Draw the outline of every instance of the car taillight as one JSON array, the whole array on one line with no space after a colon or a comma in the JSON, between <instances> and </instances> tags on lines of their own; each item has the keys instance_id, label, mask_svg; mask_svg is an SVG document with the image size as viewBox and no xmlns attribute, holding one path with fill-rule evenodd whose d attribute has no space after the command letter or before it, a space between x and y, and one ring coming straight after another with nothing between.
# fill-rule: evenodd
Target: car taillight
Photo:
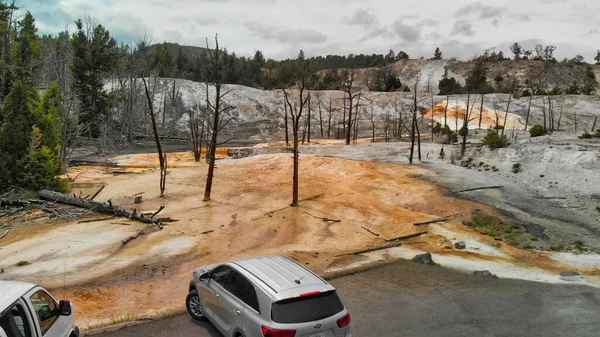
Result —
<instances>
[{"instance_id":1,"label":"car taillight","mask_svg":"<svg viewBox=\"0 0 600 337\"><path fill-rule=\"evenodd\" d=\"M266 337L294 337L297 331L293 330L281 330L268 327L263 325L261 328L263 336Z\"/></svg>"},{"instance_id":2,"label":"car taillight","mask_svg":"<svg viewBox=\"0 0 600 337\"><path fill-rule=\"evenodd\" d=\"M337 320L337 324L339 328L341 328L345 327L349 325L351 321L351 317L349 313L346 314L346 315L341 318Z\"/></svg>"}]
</instances>

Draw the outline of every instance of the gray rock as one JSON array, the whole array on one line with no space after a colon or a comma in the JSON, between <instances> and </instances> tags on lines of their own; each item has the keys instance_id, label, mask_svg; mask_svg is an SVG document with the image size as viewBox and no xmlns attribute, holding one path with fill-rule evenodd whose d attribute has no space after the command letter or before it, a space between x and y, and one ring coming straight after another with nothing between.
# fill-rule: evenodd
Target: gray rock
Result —
<instances>
[{"instance_id":1,"label":"gray rock","mask_svg":"<svg viewBox=\"0 0 600 337\"><path fill-rule=\"evenodd\" d=\"M424 254L420 254L415 256L413 259L414 262L422 264L430 264L433 262L432 257L430 253L426 253Z\"/></svg>"},{"instance_id":2,"label":"gray rock","mask_svg":"<svg viewBox=\"0 0 600 337\"><path fill-rule=\"evenodd\" d=\"M460 249L466 249L466 243L464 241L460 241L455 243L455 248Z\"/></svg>"},{"instance_id":3,"label":"gray rock","mask_svg":"<svg viewBox=\"0 0 600 337\"><path fill-rule=\"evenodd\" d=\"M559 274L560 278L565 281L579 281L583 280L583 276L580 273L572 271L564 271Z\"/></svg>"},{"instance_id":4,"label":"gray rock","mask_svg":"<svg viewBox=\"0 0 600 337\"><path fill-rule=\"evenodd\" d=\"M482 271L476 271L472 272L472 275L479 277L493 278L497 278L497 276L493 274L489 271L488 270L484 270Z\"/></svg>"}]
</instances>

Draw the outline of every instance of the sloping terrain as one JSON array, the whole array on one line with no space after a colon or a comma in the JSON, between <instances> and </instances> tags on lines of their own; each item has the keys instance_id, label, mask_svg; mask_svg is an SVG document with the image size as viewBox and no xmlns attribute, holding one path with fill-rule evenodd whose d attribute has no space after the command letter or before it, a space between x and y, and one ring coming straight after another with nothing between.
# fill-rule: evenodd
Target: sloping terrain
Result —
<instances>
[{"instance_id":1,"label":"sloping terrain","mask_svg":"<svg viewBox=\"0 0 600 337\"><path fill-rule=\"evenodd\" d=\"M190 153L171 154L165 198L159 198L157 160L154 153L116 157L112 161L121 165L117 168L91 167L73 168L69 176L77 177L73 185L73 193L90 194L102 184L107 186L97 199L150 213L165 204L166 208L160 215L180 220L169 224L162 230L154 230L126 244L121 241L147 226L124 219L106 219L89 223L61 222L17 227L0 243L1 278L32 281L57 290L67 285L65 296L73 300L79 312L79 324L84 326L116 318L150 314L180 307L185 296L191 270L203 264L261 254L286 254L320 273L333 272L392 258L411 258L419 252L431 252L442 265L467 270L488 269L500 276L561 283L558 272L575 269L585 274L585 284L599 285L597 264L577 264L569 254L561 260L553 257L552 253L519 249L463 225L475 212L496 213L491 207L472 201L457 199L424 178L437 176L436 172L414 166L326 157L335 154L358 160L377 159L377 154L403 162L407 145L381 143L355 146L329 145L307 147L301 150L300 208L289 208L292 163L288 154L263 155L237 160L224 159L218 162L212 201L208 203L201 201L207 164L194 162ZM335 257L341 253L385 244L383 239L416 232L427 229L429 234L405 242L404 247L353 257ZM413 226L414 222L431 220L445 216L451 217L446 223L422 227ZM466 241L467 250L453 249L456 241ZM143 195L143 204L132 204L135 195ZM17 267L17 262L25 259L31 264ZM320 218L337 219L341 222L327 222ZM365 230L363 226L377 233L379 238ZM22 236L32 226L37 230ZM102 215L90 215L90 219L106 217ZM589 255L590 261L596 261L596 255Z\"/></svg>"},{"instance_id":2,"label":"sloping terrain","mask_svg":"<svg viewBox=\"0 0 600 337\"><path fill-rule=\"evenodd\" d=\"M265 91L238 85L226 85L224 90L230 90L223 102L236 108L231 111L231 121L220 134L222 140L234 140L235 144L241 146L281 140L285 139L284 100L282 91ZM401 114L407 120L413 97L411 93L365 92L360 95L358 123L358 139L371 137L374 122L376 136L383 135L387 123ZM600 116L600 96L568 95L570 96L551 96L556 123L560 120L560 129L580 133L585 129L589 130L593 124L594 118ZM321 124L323 124L323 134L326 139L329 128L331 137L335 138L336 132L344 119L344 93L340 91L313 91L311 105L311 138L321 138ZM199 104L204 104L207 87L204 83L181 80L176 80L175 85L181 94L183 110L181 114L176 116L166 116L167 122L177 125L178 136L187 137L188 111ZM508 106L508 94L489 94L484 96L484 112L488 126L496 111L503 117ZM524 126L530 98L524 97L519 99L512 98L509 110L510 122L507 128ZM545 97L537 96L532 99L530 116L528 127L543 123L544 107L548 112L548 103ZM165 93L172 91L174 81L170 79L158 79L156 88L155 107L162 120L162 103L165 99ZM419 112L424 115L432 108L432 98L426 94L419 94ZM466 106L467 95L454 95L450 97L450 106ZM437 117L441 105L445 105L446 96L433 96L433 103ZM473 113L479 115L481 96L470 96L475 103ZM427 131L430 127L429 121L425 119L423 128ZM208 86L209 95L214 95L214 88ZM449 121L449 127L455 128L454 121ZM308 110L303 113L304 118L308 118Z\"/></svg>"}]
</instances>

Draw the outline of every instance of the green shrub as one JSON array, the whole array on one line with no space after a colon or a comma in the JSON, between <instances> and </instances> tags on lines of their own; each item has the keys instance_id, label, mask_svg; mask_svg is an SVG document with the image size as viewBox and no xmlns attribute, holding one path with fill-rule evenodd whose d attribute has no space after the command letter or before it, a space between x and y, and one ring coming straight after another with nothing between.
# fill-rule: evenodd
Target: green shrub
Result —
<instances>
[{"instance_id":1,"label":"green shrub","mask_svg":"<svg viewBox=\"0 0 600 337\"><path fill-rule=\"evenodd\" d=\"M517 164L514 164L512 168L512 172L516 174L520 172L521 172L521 164L519 163L515 163Z\"/></svg>"},{"instance_id":2,"label":"green shrub","mask_svg":"<svg viewBox=\"0 0 600 337\"><path fill-rule=\"evenodd\" d=\"M600 138L600 129L597 129L594 135L592 136L595 138Z\"/></svg>"},{"instance_id":3,"label":"green shrub","mask_svg":"<svg viewBox=\"0 0 600 337\"><path fill-rule=\"evenodd\" d=\"M496 130L492 129L488 129L488 133L486 135L483 140L483 145L488 145L491 149L504 148L510 145L510 143L507 138L506 135L500 135Z\"/></svg>"},{"instance_id":4,"label":"green shrub","mask_svg":"<svg viewBox=\"0 0 600 337\"><path fill-rule=\"evenodd\" d=\"M593 138L593 135L591 134L586 131L584 131L584 133L580 136L577 138L582 139L589 139Z\"/></svg>"},{"instance_id":5,"label":"green shrub","mask_svg":"<svg viewBox=\"0 0 600 337\"><path fill-rule=\"evenodd\" d=\"M19 267L24 266L30 265L30 262L22 260L22 261L17 262L16 265L17 266Z\"/></svg>"},{"instance_id":6,"label":"green shrub","mask_svg":"<svg viewBox=\"0 0 600 337\"><path fill-rule=\"evenodd\" d=\"M531 137L537 137L542 136L547 134L547 129L540 125L536 125L532 127L529 132Z\"/></svg>"}]
</instances>

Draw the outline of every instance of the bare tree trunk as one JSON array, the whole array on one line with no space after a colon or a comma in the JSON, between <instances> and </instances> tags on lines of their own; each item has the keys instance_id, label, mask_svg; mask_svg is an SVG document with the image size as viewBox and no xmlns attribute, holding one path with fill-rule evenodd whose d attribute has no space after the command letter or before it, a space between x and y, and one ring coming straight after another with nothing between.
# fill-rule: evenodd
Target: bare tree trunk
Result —
<instances>
[{"instance_id":1,"label":"bare tree trunk","mask_svg":"<svg viewBox=\"0 0 600 337\"><path fill-rule=\"evenodd\" d=\"M593 123L591 130L591 133L595 133L594 132L597 122L598 117L596 116Z\"/></svg>"},{"instance_id":2,"label":"bare tree trunk","mask_svg":"<svg viewBox=\"0 0 600 337\"><path fill-rule=\"evenodd\" d=\"M527 130L530 114L532 102L533 97L533 93L531 93L529 101L527 113L526 117L526 121L524 130Z\"/></svg>"},{"instance_id":3,"label":"bare tree trunk","mask_svg":"<svg viewBox=\"0 0 600 337\"><path fill-rule=\"evenodd\" d=\"M327 137L328 140L330 138L331 126L332 116L333 112L332 107L332 99L330 95L329 102L328 120Z\"/></svg>"},{"instance_id":4,"label":"bare tree trunk","mask_svg":"<svg viewBox=\"0 0 600 337\"><path fill-rule=\"evenodd\" d=\"M512 97L512 93L509 94L509 99L507 104L507 108L505 113L505 117L501 133L501 136L504 136L505 132L506 125L509 112Z\"/></svg>"},{"instance_id":5,"label":"bare tree trunk","mask_svg":"<svg viewBox=\"0 0 600 337\"><path fill-rule=\"evenodd\" d=\"M284 112L285 130L285 138L286 146L288 146L289 142L289 135L288 124L288 120L287 107L285 103L284 104Z\"/></svg>"},{"instance_id":6,"label":"bare tree trunk","mask_svg":"<svg viewBox=\"0 0 600 337\"><path fill-rule=\"evenodd\" d=\"M321 96L319 95L317 96L318 102L319 120L321 136L321 140L322 139L324 138L323 121L321 105Z\"/></svg>"},{"instance_id":7,"label":"bare tree trunk","mask_svg":"<svg viewBox=\"0 0 600 337\"><path fill-rule=\"evenodd\" d=\"M479 122L478 129L481 129L482 119L483 111L484 99L484 95L482 92L481 97L481 102L479 118Z\"/></svg>"},{"instance_id":8,"label":"bare tree trunk","mask_svg":"<svg viewBox=\"0 0 600 337\"><path fill-rule=\"evenodd\" d=\"M467 104L465 114L463 121L463 127L464 131L463 132L463 138L461 148L461 158L463 158L466 151L466 144L468 132L469 111L470 99L471 94L469 90L467 98Z\"/></svg>"},{"instance_id":9,"label":"bare tree trunk","mask_svg":"<svg viewBox=\"0 0 600 337\"><path fill-rule=\"evenodd\" d=\"M308 130L308 144L310 144L311 140L311 125L312 111L311 94L309 90L308 95L308 118L307 122Z\"/></svg>"},{"instance_id":10,"label":"bare tree trunk","mask_svg":"<svg viewBox=\"0 0 600 337\"><path fill-rule=\"evenodd\" d=\"M434 141L434 96L432 92L431 95L431 136L432 144Z\"/></svg>"},{"instance_id":11,"label":"bare tree trunk","mask_svg":"<svg viewBox=\"0 0 600 337\"><path fill-rule=\"evenodd\" d=\"M158 131L156 123L156 119L153 106L153 100L149 92L145 77L142 77L142 79L149 108L149 112L151 120L153 132L157 149L159 159L161 174L160 185L161 197L164 196L166 180L166 155L163 154Z\"/></svg>"},{"instance_id":12,"label":"bare tree trunk","mask_svg":"<svg viewBox=\"0 0 600 337\"><path fill-rule=\"evenodd\" d=\"M542 96L542 107L543 117L544 121L543 122L544 130L547 130L547 124L546 107L545 98L546 97Z\"/></svg>"},{"instance_id":13,"label":"bare tree trunk","mask_svg":"<svg viewBox=\"0 0 600 337\"><path fill-rule=\"evenodd\" d=\"M557 124L557 130L560 130L560 126L562 117L563 110L564 108L564 99L563 102L561 105L561 110L559 116L559 118Z\"/></svg>"}]
</instances>

